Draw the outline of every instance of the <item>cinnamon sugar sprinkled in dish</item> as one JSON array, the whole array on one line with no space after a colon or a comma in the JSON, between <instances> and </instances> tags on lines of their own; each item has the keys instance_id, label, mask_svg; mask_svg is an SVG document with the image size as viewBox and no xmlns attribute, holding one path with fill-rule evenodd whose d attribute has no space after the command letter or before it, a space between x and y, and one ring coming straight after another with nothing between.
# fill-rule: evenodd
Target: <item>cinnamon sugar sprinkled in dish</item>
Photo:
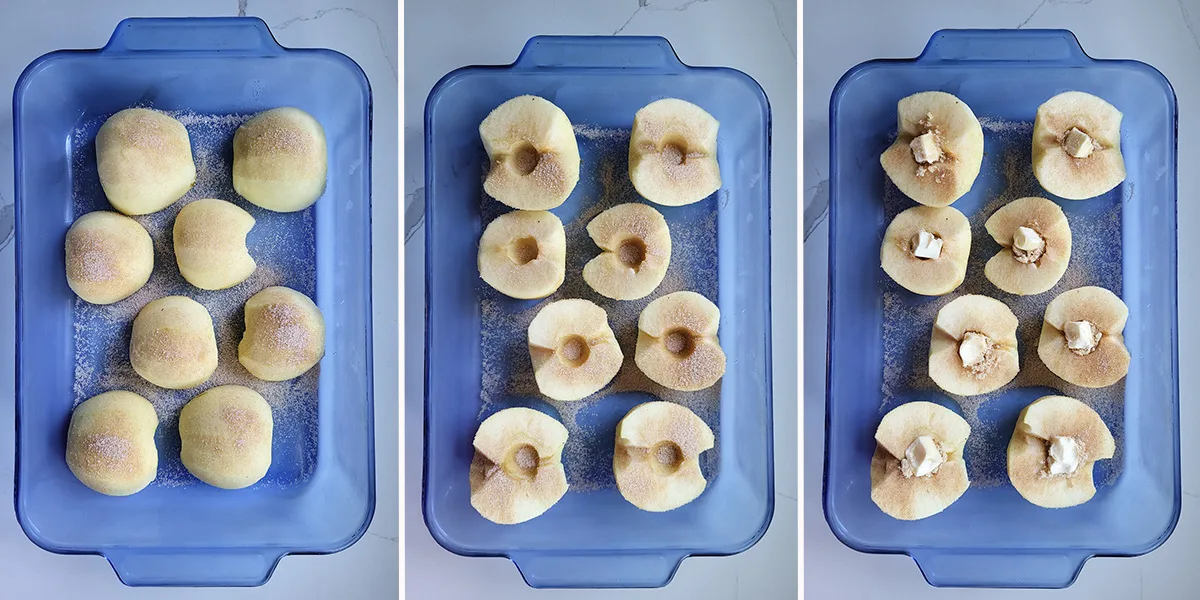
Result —
<instances>
[{"instance_id":1,"label":"cinnamon sugar sprinkled in dish","mask_svg":"<svg viewBox=\"0 0 1200 600\"><path fill-rule=\"evenodd\" d=\"M480 301L482 374L480 420L500 408L542 402L557 415L570 434L562 458L572 493L616 488L612 470L613 450L612 428L633 405L652 400L666 400L686 406L709 425L719 440L721 383L697 392L681 392L665 388L649 380L634 363L638 316L651 300L675 291L690 290L718 303L716 234L718 205L724 202L722 191L715 199L695 204L685 213L659 208L666 216L672 238L671 262L664 280L652 294L636 301L614 301L598 294L582 279L583 266L600 252L586 231L587 224L604 210L626 202L646 202L636 193L628 176L629 129L606 128L583 124L574 127L584 164L574 196L581 198L576 209L573 200L553 211L564 221L568 249L565 282L552 296L536 301L517 301L504 296L487 286L480 286ZM613 383L594 395L576 402L554 402L539 394L526 341L530 321L547 303L568 298L583 298L603 307L625 359ZM480 191L481 227L509 210ZM718 471L720 442L701 456L701 468L710 481ZM482 165L481 182L487 177L491 164Z\"/></svg>"},{"instance_id":2,"label":"cinnamon sugar sprinkled in dish","mask_svg":"<svg viewBox=\"0 0 1200 600\"><path fill-rule=\"evenodd\" d=\"M232 189L231 146L235 130L253 115L222 115L169 112L188 129L197 170L196 184L185 196L164 210L134 218L146 228L154 242L154 270L148 283L129 298L103 307L74 299L75 365L74 399L76 404L104 391L122 389L141 395L153 404L160 420L159 473L152 486L202 485L180 463L177 421L181 406L205 390L224 384L240 384L259 392L272 407L276 464L258 486L293 488L307 481L315 469L317 454L317 392L319 366L292 381L264 382L249 375L237 360L237 348L243 332L243 305L248 298L268 286L284 285L316 298L315 224L313 208L290 214L272 213L243 201ZM203 304L212 316L218 344L218 368L206 383L189 390L166 390L148 383L134 372L129 362L130 323L148 302L169 295L185 295ZM259 266L249 279L227 290L205 291L186 283L179 274L173 250L172 227L179 209L203 197L231 201L249 212L257 221L246 242ZM75 217L96 210L112 210L100 186L95 164L94 133L109 115L98 115L81 121L71 136L71 161ZM295 141L281 137L274 141L286 145Z\"/></svg>"},{"instance_id":3,"label":"cinnamon sugar sprinkled in dish","mask_svg":"<svg viewBox=\"0 0 1200 600\"><path fill-rule=\"evenodd\" d=\"M983 227L985 222L997 209L1018 198L1044 195L1032 172L1029 138L1033 124L980 117L987 153L976 188L982 190L985 205L978 209L960 203L955 205L971 220L972 244L966 279L958 289L944 296L930 298L914 296L881 274L883 322L883 374L880 416L900 403L913 400L936 400L948 397L956 401L972 430L964 454L972 487L994 487L1009 484L1006 467L1006 449L1012 433L1012 423L1019 411L1038 396L1013 394L1020 388L1043 387L1080 400L1098 412L1115 437L1117 450L1113 460L1097 463L1097 485L1112 485L1122 470L1125 380L1107 388L1091 389L1071 385L1049 372L1036 353L1046 304L1063 291L1092 284L1120 292L1122 285L1122 259L1120 245L1110 243L1121 238L1121 202L1104 208L1099 198L1085 203L1059 203L1066 212L1072 234L1072 253L1067 271L1052 289L1039 295L1017 296L998 290L984 275L983 265L1000 249ZM981 294L1003 301L1020 321L1017 332L1020 371L1012 382L991 393L968 397L951 396L938 388L927 375L931 325L939 309L963 294ZM914 204L884 177L883 223ZM997 181L987 181L989 171L1001 171Z\"/></svg>"}]
</instances>

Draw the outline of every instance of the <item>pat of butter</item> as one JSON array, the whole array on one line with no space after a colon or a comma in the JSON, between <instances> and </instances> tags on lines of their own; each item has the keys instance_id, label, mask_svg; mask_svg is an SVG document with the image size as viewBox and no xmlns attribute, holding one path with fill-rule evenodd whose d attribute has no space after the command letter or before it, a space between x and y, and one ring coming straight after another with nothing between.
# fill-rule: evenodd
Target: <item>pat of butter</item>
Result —
<instances>
[{"instance_id":1,"label":"pat of butter","mask_svg":"<svg viewBox=\"0 0 1200 600\"><path fill-rule=\"evenodd\" d=\"M910 143L910 147L915 161L922 164L932 164L941 159L941 152L936 142L933 134L928 132L913 139Z\"/></svg>"},{"instance_id":2,"label":"pat of butter","mask_svg":"<svg viewBox=\"0 0 1200 600\"><path fill-rule=\"evenodd\" d=\"M1049 451L1049 471L1051 475L1070 474L1075 472L1079 465L1080 460L1078 443L1072 437L1051 436Z\"/></svg>"},{"instance_id":3,"label":"pat of butter","mask_svg":"<svg viewBox=\"0 0 1200 600\"><path fill-rule=\"evenodd\" d=\"M913 254L919 258L930 259L935 259L939 258L943 244L943 240L928 231L920 230L917 236L912 240Z\"/></svg>"},{"instance_id":4,"label":"pat of butter","mask_svg":"<svg viewBox=\"0 0 1200 600\"><path fill-rule=\"evenodd\" d=\"M1033 252L1041 249L1044 245L1044 241L1036 231L1027 227L1022 226L1018 227L1013 237L1013 246L1018 249L1027 252Z\"/></svg>"},{"instance_id":5,"label":"pat of butter","mask_svg":"<svg viewBox=\"0 0 1200 600\"><path fill-rule=\"evenodd\" d=\"M945 460L932 437L923 435L916 438L906 450L905 457L914 471L914 476L921 477L933 473Z\"/></svg>"},{"instance_id":6,"label":"pat of butter","mask_svg":"<svg viewBox=\"0 0 1200 600\"><path fill-rule=\"evenodd\" d=\"M1079 158L1085 158L1091 155L1094 150L1095 146L1092 138L1085 133L1074 127L1072 127L1067 133L1064 139L1064 148L1072 157Z\"/></svg>"},{"instance_id":7,"label":"pat of butter","mask_svg":"<svg viewBox=\"0 0 1200 600\"><path fill-rule=\"evenodd\" d=\"M986 353L989 348L989 341L987 336L973 332L967 332L960 343L958 350L959 355L964 367L971 367L978 364L984 360Z\"/></svg>"},{"instance_id":8,"label":"pat of butter","mask_svg":"<svg viewBox=\"0 0 1200 600\"><path fill-rule=\"evenodd\" d=\"M1078 350L1087 350L1094 347L1096 343L1094 326L1089 321L1072 321L1066 323L1063 330L1067 341L1067 345L1069 349Z\"/></svg>"}]
</instances>

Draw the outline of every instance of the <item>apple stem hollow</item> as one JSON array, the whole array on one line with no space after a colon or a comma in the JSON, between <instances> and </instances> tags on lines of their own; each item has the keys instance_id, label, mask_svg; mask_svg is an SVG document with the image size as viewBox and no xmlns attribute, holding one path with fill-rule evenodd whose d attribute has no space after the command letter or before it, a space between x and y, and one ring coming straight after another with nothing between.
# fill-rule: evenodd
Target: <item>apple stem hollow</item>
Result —
<instances>
[{"instance_id":1,"label":"apple stem hollow","mask_svg":"<svg viewBox=\"0 0 1200 600\"><path fill-rule=\"evenodd\" d=\"M504 461L503 468L506 474L515 479L530 480L535 479L540 461L540 457L536 449L531 444L521 444L513 449L508 459Z\"/></svg>"},{"instance_id":2,"label":"apple stem hollow","mask_svg":"<svg viewBox=\"0 0 1200 600\"><path fill-rule=\"evenodd\" d=\"M681 448L672 441L666 440L658 443L653 446L650 451L651 461L657 470L663 473L669 474L678 471L683 462L683 454Z\"/></svg>"},{"instance_id":3,"label":"apple stem hollow","mask_svg":"<svg viewBox=\"0 0 1200 600\"><path fill-rule=\"evenodd\" d=\"M515 264L519 266L527 264L538 258L539 254L539 248L537 240L529 236L515 239L510 246L508 254L511 261Z\"/></svg>"},{"instance_id":4,"label":"apple stem hollow","mask_svg":"<svg viewBox=\"0 0 1200 600\"><path fill-rule=\"evenodd\" d=\"M685 164L688 154L688 146L685 140L674 137L664 142L662 150L662 155L664 162L668 165L676 166Z\"/></svg>"},{"instance_id":5,"label":"apple stem hollow","mask_svg":"<svg viewBox=\"0 0 1200 600\"><path fill-rule=\"evenodd\" d=\"M589 345L583 337L578 335L570 335L560 340L558 355L567 366L576 367L582 366L587 360L590 353Z\"/></svg>"},{"instance_id":6,"label":"apple stem hollow","mask_svg":"<svg viewBox=\"0 0 1200 600\"><path fill-rule=\"evenodd\" d=\"M523 176L526 176L532 173L538 165L541 157L539 152L531 144L525 143L521 143L510 156L510 163L515 172Z\"/></svg>"},{"instance_id":7,"label":"apple stem hollow","mask_svg":"<svg viewBox=\"0 0 1200 600\"><path fill-rule=\"evenodd\" d=\"M630 238L621 242L618 248L617 255L619 260L627 267L637 271L639 270L646 257L647 249L646 245L643 240L636 238Z\"/></svg>"},{"instance_id":8,"label":"apple stem hollow","mask_svg":"<svg viewBox=\"0 0 1200 600\"><path fill-rule=\"evenodd\" d=\"M682 359L687 358L692 355L695 350L695 336L688 329L679 328L669 331L664 338L664 344L669 352Z\"/></svg>"}]
</instances>

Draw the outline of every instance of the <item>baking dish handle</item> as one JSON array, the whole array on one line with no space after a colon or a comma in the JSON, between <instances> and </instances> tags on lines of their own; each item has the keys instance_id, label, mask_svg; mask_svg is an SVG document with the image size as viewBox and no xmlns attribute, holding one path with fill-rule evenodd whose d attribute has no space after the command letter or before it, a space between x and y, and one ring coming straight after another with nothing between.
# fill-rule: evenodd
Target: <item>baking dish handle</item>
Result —
<instances>
[{"instance_id":1,"label":"baking dish handle","mask_svg":"<svg viewBox=\"0 0 1200 600\"><path fill-rule=\"evenodd\" d=\"M282 553L258 550L233 551L200 549L175 551L147 550L121 550L105 552L105 556L122 582L129 586L212 586L231 587L258 586L266 582L282 557Z\"/></svg>"},{"instance_id":2,"label":"baking dish handle","mask_svg":"<svg viewBox=\"0 0 1200 600\"><path fill-rule=\"evenodd\" d=\"M266 24L260 19L251 17L223 17L219 18L126 18L119 23L109 41L100 52L108 54L132 54L145 51L166 52L218 52L224 55L257 55L283 53L283 48L277 43Z\"/></svg>"},{"instance_id":3,"label":"baking dish handle","mask_svg":"<svg viewBox=\"0 0 1200 600\"><path fill-rule=\"evenodd\" d=\"M1082 48L1074 34L1067 30L992 30L947 29L934 32L917 62L947 62L1016 61L1033 63L1044 62L1079 64L1091 61Z\"/></svg>"},{"instance_id":4,"label":"baking dish handle","mask_svg":"<svg viewBox=\"0 0 1200 600\"><path fill-rule=\"evenodd\" d=\"M621 554L519 553L510 556L528 585L535 588L646 588L661 587L670 582L684 557L684 554Z\"/></svg>"},{"instance_id":5,"label":"baking dish handle","mask_svg":"<svg viewBox=\"0 0 1200 600\"><path fill-rule=\"evenodd\" d=\"M662 37L650 36L536 36L529 39L511 68L526 70L564 68L606 68L627 70L642 69L653 69L659 71L682 71L687 68L679 59L669 41Z\"/></svg>"},{"instance_id":6,"label":"baking dish handle","mask_svg":"<svg viewBox=\"0 0 1200 600\"><path fill-rule=\"evenodd\" d=\"M911 555L929 584L936 587L1048 588L1057 589L1068 587L1076 579L1084 564L1091 554L1052 552L975 553L968 551L913 551Z\"/></svg>"}]
</instances>

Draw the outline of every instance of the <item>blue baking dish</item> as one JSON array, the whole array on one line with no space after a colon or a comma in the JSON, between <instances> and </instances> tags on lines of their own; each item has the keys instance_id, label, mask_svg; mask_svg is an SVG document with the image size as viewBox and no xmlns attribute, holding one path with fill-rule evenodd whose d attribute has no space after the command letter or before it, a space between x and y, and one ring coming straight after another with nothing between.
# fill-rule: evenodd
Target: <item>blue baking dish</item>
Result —
<instances>
[{"instance_id":1,"label":"blue baking dish","mask_svg":"<svg viewBox=\"0 0 1200 600\"><path fill-rule=\"evenodd\" d=\"M346 56L329 50L296 50L279 47L262 20L243 18L133 19L120 22L107 46L98 50L53 52L34 61L16 82L13 107L16 203L16 434L15 513L31 541L51 552L103 554L126 585L199 586L250 586L264 584L283 554L332 553L348 547L364 534L375 508L371 368L370 231L370 87L362 70ZM281 105L297 106L313 114L324 126L330 154L326 194L306 212L283 215L259 210L249 246L261 249L260 264L280 265L281 282L313 295L326 321L326 354L319 367L315 415L303 423L276 420L273 467L261 483L243 490L226 492L185 478L168 485L157 482L131 497L109 498L87 489L72 476L64 461L65 435L76 392L76 336L73 325L74 298L64 278L63 238L77 214L108 207L97 181L93 150L95 130L106 115L134 105L206 115L244 115ZM166 469L179 468L178 437L171 423L159 424L160 481ZM231 156L232 126L216 141L193 138L193 147ZM203 180L196 187L250 208L231 188ZM296 223L312 223L306 235L292 235ZM96 330L95 337L106 341L113 331ZM173 268L156 260L156 270Z\"/></svg>"},{"instance_id":2,"label":"blue baking dish","mask_svg":"<svg viewBox=\"0 0 1200 600\"><path fill-rule=\"evenodd\" d=\"M462 68L447 75L430 91L425 110L426 194L426 342L423 513L431 534L444 548L465 556L509 556L532 587L655 587L667 585L683 558L693 555L727 555L745 550L762 536L774 511L770 368L769 245L769 106L764 92L748 75L731 69L689 67L680 62L667 40L654 37L533 37L512 65ZM481 348L504 346L508 370L529 361L523 329L513 328L502 341L483 329L482 303L511 315L536 303L500 299L480 280L476 267L477 244L483 225L503 207L482 192L481 178L488 161L476 129L489 110L520 94L538 94L562 108L575 126L582 157L581 180L567 201L553 211L567 224L569 248L567 282L550 300L560 299L571 288L612 312L620 309L583 287L578 266L596 252L569 232L582 226L607 188L628 185L626 170L628 134L636 110L656 99L673 96L696 102L720 120L718 156L724 187L707 200L685 207L660 207L675 237L713 217L715 240L694 258L693 269L715 274L707 291L721 309L720 340L730 361L719 389L717 448L707 454L720 457L704 465L711 475L708 489L694 502L667 513L642 512L624 500L611 483L611 457L616 423L633 405L656 398L649 392L611 386L576 405L590 459L567 456L568 481L573 485L571 460L588 460L596 476L610 483L593 489L573 489L545 514L523 524L503 526L486 521L469 504L468 468L473 456L472 439L482 418L504 406L521 405L556 412L537 392L508 394L489 407L483 406L483 362L497 357ZM580 128L624 131L625 138L607 146ZM619 201L640 201L630 186ZM607 172L600 162L612 159L615 166Z\"/></svg>"},{"instance_id":3,"label":"blue baking dish","mask_svg":"<svg viewBox=\"0 0 1200 600\"><path fill-rule=\"evenodd\" d=\"M1181 502L1179 445L1176 280L1176 99L1170 84L1157 70L1140 62L1091 59L1069 31L951 30L937 32L916 60L874 60L854 67L837 84L831 97L831 224L827 410L824 510L835 536L857 551L912 555L929 583L936 586L1063 588L1072 583L1090 556L1136 556L1155 549L1170 535L1178 519ZM1112 287L1130 308L1124 341L1134 359L1106 422L1122 438L1116 458L1097 464L1098 492L1090 502L1070 509L1046 510L1021 499L1003 474L1005 448L1020 408L1043 394L1063 392L1066 383L1039 387L1007 386L984 401L979 410L981 446L969 445L965 455L969 473L992 469L996 485L975 485L944 512L921 521L905 522L888 518L871 502L869 469L876 428L884 412L898 403L883 405L884 345L879 342L894 332L883 320L885 291L891 283L879 267L879 248L886 225L887 183L878 159L896 128L896 102L907 94L936 89L958 95L985 123L985 156L981 174L969 193L953 204L976 224L967 282L997 248L978 225L995 207L995 195L1008 187L1017 195L1039 195L1058 200L1074 229L1104 215L1114 215L1110 238L1094 241L1089 225L1077 233L1067 278ZM1128 177L1118 188L1098 198L1076 203L1049 196L1029 174L1030 123L1039 104L1066 89L1086 91L1105 98L1123 112L1122 146ZM898 402L925 398L959 411L959 404L937 389L908 387L896 391ZM973 290L969 282L952 294L985 293L1013 305L1018 300L985 285ZM1028 336L1021 342L1022 372L1039 364ZM918 313L932 300L896 293L902 308ZM1025 124L1016 137L1000 135L994 121ZM912 352L927 353L929 320L918 323L925 340ZM1022 165L1003 164L1004 156L1023 156ZM1028 183L1014 186L1004 178L1028 178ZM1094 266L1112 260L1112 270Z\"/></svg>"}]
</instances>

